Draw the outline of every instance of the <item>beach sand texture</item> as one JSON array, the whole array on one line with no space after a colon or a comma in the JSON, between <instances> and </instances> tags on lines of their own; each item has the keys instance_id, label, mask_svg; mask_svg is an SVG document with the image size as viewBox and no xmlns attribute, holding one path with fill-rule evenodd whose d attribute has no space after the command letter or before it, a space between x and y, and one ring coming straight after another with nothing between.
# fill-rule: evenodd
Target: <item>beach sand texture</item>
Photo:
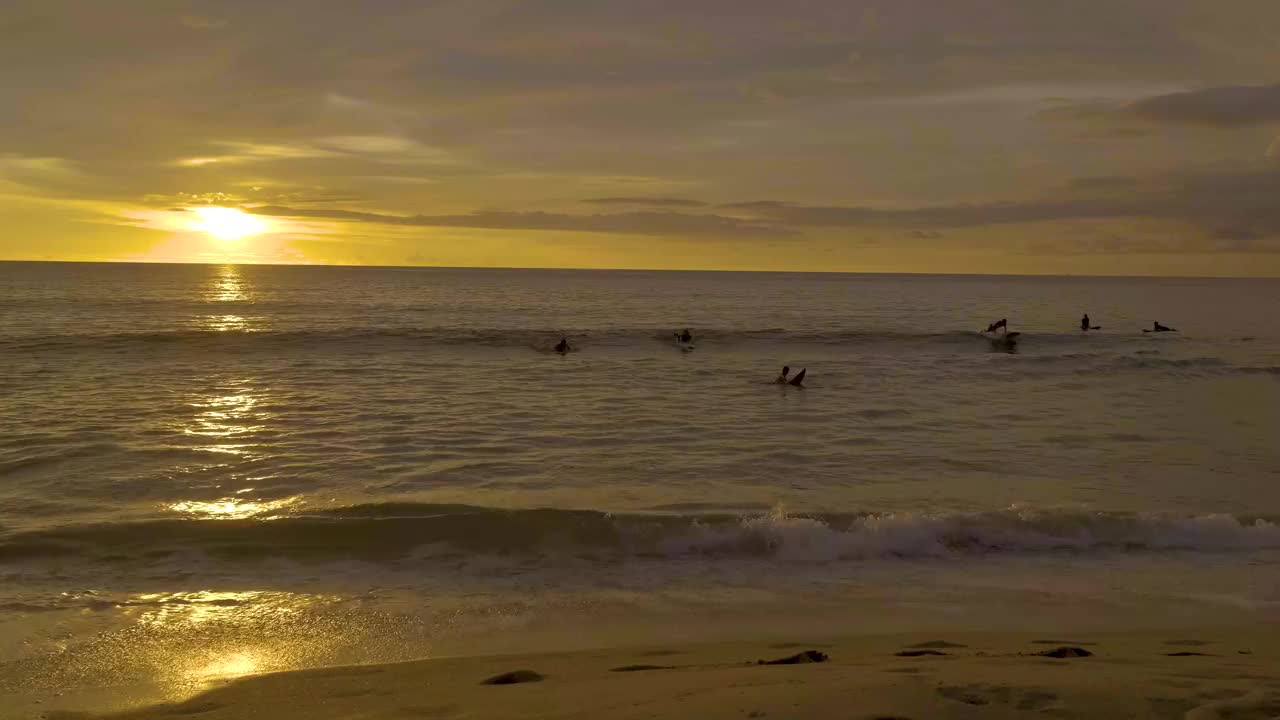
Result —
<instances>
[{"instance_id":1,"label":"beach sand texture","mask_svg":"<svg viewBox=\"0 0 1280 720\"><path fill-rule=\"evenodd\" d=\"M161 705L110 716L53 713L49 720L96 717L124 720L194 717L209 720L260 718L300 719L499 718L700 718L704 720L755 718L1061 718L1259 719L1280 717L1280 627L1272 625L1242 629L1064 637L1024 634L901 635L787 643L745 643L578 652L561 654L430 660L381 665L341 667L265 675L237 680L181 703ZM809 654L810 649L830 658L825 661L763 666L759 661ZM1084 650L1092 655L1060 658L1047 657L1064 647ZM487 685L487 680L514 672L516 683Z\"/></svg>"}]
</instances>

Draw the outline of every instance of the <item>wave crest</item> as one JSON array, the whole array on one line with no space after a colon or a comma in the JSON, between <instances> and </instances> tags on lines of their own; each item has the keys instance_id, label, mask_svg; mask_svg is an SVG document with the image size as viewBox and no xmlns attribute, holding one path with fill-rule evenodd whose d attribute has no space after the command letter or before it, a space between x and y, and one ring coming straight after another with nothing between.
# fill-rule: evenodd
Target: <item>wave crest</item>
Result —
<instances>
[{"instance_id":1,"label":"wave crest","mask_svg":"<svg viewBox=\"0 0 1280 720\"><path fill-rule=\"evenodd\" d=\"M1275 518L1217 514L1193 516L1151 513L1111 513L1017 508L983 513L860 513L790 514L780 509L757 515L707 514L615 514L582 510L546 509L512 510L453 505L373 504L269 519L209 520L188 519L71 526L14 535L0 541L0 562L55 556L126 559L131 556L197 551L228 560L361 558L369 561L390 560L416 554L535 555L597 560L768 557L789 562L828 562L882 558L939 558L1004 554L1193 551L1224 552L1280 548L1280 526Z\"/></svg>"}]
</instances>

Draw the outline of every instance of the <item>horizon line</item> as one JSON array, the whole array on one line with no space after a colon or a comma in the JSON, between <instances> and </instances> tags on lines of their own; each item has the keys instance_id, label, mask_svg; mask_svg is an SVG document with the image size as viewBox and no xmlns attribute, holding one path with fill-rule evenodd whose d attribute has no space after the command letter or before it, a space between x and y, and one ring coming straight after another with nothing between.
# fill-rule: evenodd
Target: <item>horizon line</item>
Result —
<instances>
[{"instance_id":1,"label":"horizon line","mask_svg":"<svg viewBox=\"0 0 1280 720\"><path fill-rule=\"evenodd\" d=\"M655 268L537 266L451 265L394 265L330 263L203 261L163 260L65 260L43 259L0 259L0 264L12 264L23 263L95 265L151 265L178 266L182 265L290 267L390 269L407 270L467 270L613 272L731 273L748 274L863 275L947 277L1058 278L1152 279L1280 280L1280 276L1220 275L1162 275L1043 273L1032 272L1020 273L931 272L919 271L727 269Z\"/></svg>"}]
</instances>

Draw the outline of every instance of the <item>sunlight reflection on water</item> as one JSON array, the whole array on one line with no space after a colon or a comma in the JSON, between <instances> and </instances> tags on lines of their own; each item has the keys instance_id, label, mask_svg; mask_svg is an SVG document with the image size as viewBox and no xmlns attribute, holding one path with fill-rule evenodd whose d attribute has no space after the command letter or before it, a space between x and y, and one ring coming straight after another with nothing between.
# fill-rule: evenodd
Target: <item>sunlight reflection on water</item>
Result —
<instances>
[{"instance_id":1,"label":"sunlight reflection on water","mask_svg":"<svg viewBox=\"0 0 1280 720\"><path fill-rule=\"evenodd\" d=\"M169 510L195 518L212 519L241 519L259 516L288 507L300 501L297 496L274 500L245 500L237 498L228 498L211 501L184 501L171 504L167 506Z\"/></svg>"},{"instance_id":2,"label":"sunlight reflection on water","mask_svg":"<svg viewBox=\"0 0 1280 720\"><path fill-rule=\"evenodd\" d=\"M239 267L235 265L224 265L217 268L214 276L207 286L203 294L203 300L214 302L244 302L253 300L253 292L248 282L243 276Z\"/></svg>"},{"instance_id":3,"label":"sunlight reflection on water","mask_svg":"<svg viewBox=\"0 0 1280 720\"><path fill-rule=\"evenodd\" d=\"M246 591L206 591L146 593L133 596L122 604L127 608L140 609L135 622L147 636L166 640L152 648L156 653L148 657L153 679L168 697L178 699L198 692L213 682L295 667L302 657L325 653L327 644L320 634L294 635L284 633L272 638L266 628L305 625L303 617L318 606L336 601L335 597L259 590Z\"/></svg>"}]
</instances>

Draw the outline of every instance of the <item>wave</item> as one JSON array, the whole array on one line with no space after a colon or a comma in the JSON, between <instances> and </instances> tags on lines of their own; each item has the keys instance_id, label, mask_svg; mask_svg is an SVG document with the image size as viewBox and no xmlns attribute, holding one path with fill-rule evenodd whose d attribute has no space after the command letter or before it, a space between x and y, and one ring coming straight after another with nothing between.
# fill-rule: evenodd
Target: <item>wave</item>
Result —
<instances>
[{"instance_id":1,"label":"wave","mask_svg":"<svg viewBox=\"0 0 1280 720\"><path fill-rule=\"evenodd\" d=\"M1227 552L1280 548L1280 517L1220 515L1188 515L1013 509L978 513L851 513L789 514L779 509L751 515L725 514L612 513L561 509L500 509L468 506L392 503L356 506L315 513L232 520L181 519L69 526L18 534L0 540L0 562L78 557L89 562L119 562L193 551L231 561L334 559L394 560L417 555L536 555L598 560L768 557L793 562L826 562L882 558L939 558L1006 554L1192 551Z\"/></svg>"}]
</instances>

